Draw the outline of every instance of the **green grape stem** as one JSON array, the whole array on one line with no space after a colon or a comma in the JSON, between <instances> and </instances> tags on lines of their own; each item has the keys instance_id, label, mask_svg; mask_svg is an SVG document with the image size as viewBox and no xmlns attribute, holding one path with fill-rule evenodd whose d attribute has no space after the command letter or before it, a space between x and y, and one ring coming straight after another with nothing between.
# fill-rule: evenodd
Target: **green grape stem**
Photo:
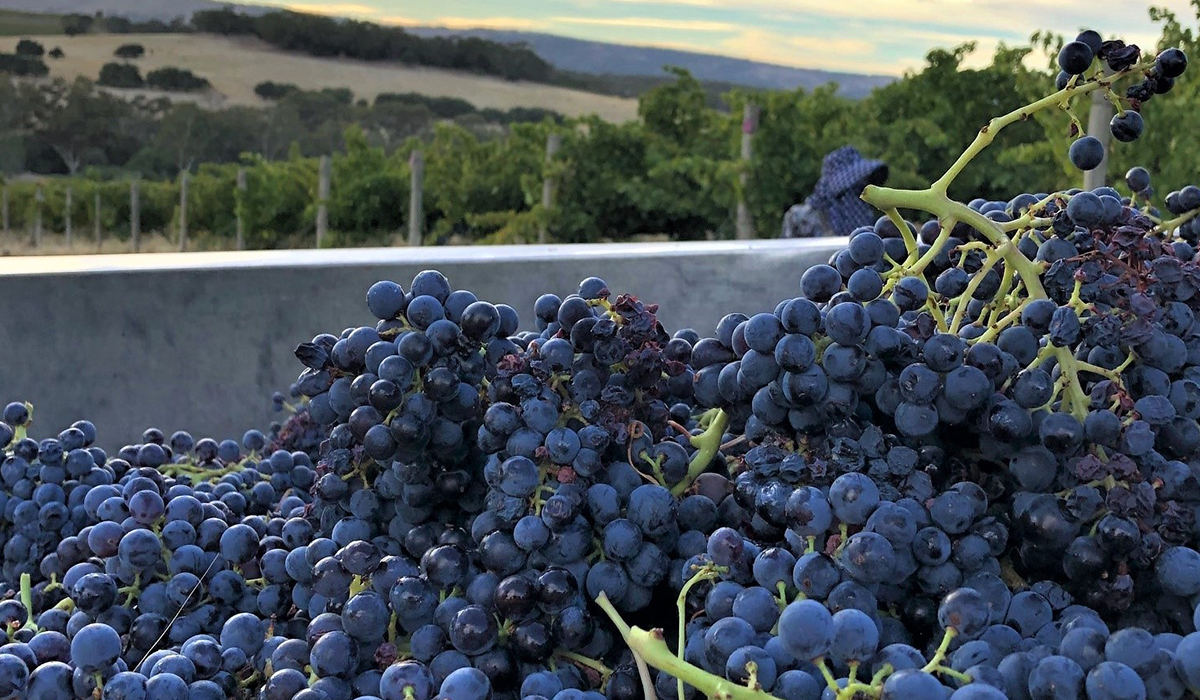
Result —
<instances>
[{"instance_id":1,"label":"green grape stem","mask_svg":"<svg viewBox=\"0 0 1200 700\"><path fill-rule=\"evenodd\" d=\"M684 663L684 659L686 636L686 597L694 585L702 581L711 580L718 577L723 568L710 564L700 568L682 587L677 599L678 632L677 643L677 658L680 663ZM683 679L678 679L677 686L679 699L684 700Z\"/></svg>"},{"instance_id":2,"label":"green grape stem","mask_svg":"<svg viewBox=\"0 0 1200 700\"><path fill-rule=\"evenodd\" d=\"M691 444L698 449L690 462L687 475L670 490L673 495L678 496L688 489L695 480L702 474L718 451L720 447L724 433L729 421L729 415L722 410L717 409L705 431L699 435L690 437Z\"/></svg>"},{"instance_id":3,"label":"green grape stem","mask_svg":"<svg viewBox=\"0 0 1200 700\"><path fill-rule=\"evenodd\" d=\"M32 597L32 591L31 576L27 572L20 575L20 600L26 610L27 620L21 629L29 629L37 633L39 629L33 618L34 612Z\"/></svg>"},{"instance_id":4,"label":"green grape stem","mask_svg":"<svg viewBox=\"0 0 1200 700\"><path fill-rule=\"evenodd\" d=\"M629 626L602 592L596 600L597 605L606 613L632 652L646 661L649 665L666 672L697 689L707 697L716 700L779 700L770 694L742 686L710 673L678 659L666 645L661 629L647 630Z\"/></svg>"},{"instance_id":5,"label":"green grape stem","mask_svg":"<svg viewBox=\"0 0 1200 700\"><path fill-rule=\"evenodd\" d=\"M991 143L1002 129L1014 123L1027 120L1037 113L1046 109L1067 104L1076 96L1090 93L1099 89L1109 90L1114 83L1127 76L1149 69L1152 62L1137 64L1117 73L1082 84L1071 83L1061 90L1002 116L994 118L982 129L971 144L941 178L933 184L932 189L944 194L950 185L972 160Z\"/></svg>"},{"instance_id":6,"label":"green grape stem","mask_svg":"<svg viewBox=\"0 0 1200 700\"><path fill-rule=\"evenodd\" d=\"M1149 68L1149 63L1132 66L1123 71L1082 84L1072 84L1046 97L991 120L943 176L925 190L906 190L870 185L863 190L862 199L886 214L895 223L900 209L916 210L929 213L946 223L960 221L974 228L990 243L989 262L1002 258L1006 266L1006 276L1014 272L1024 286L1026 298L1007 314L993 321L977 341L990 341L1005 327L1018 319L1022 308L1031 300L1049 298L1040 280L1043 264L1027 259L1017 248L1015 240L1008 235L1012 223L1003 226L948 196L948 188L969 163L992 142L1000 131L1014 123L1026 120L1046 109L1068 105L1072 98L1101 89L1108 90L1117 80ZM1095 368L1076 359L1068 348L1047 348L1056 359L1062 374L1061 410L1071 413L1081 420L1086 416L1091 401L1078 376L1081 371L1093 372L1114 380L1119 378L1115 373L1095 372ZM914 261L915 243L910 243L911 235L905 235L910 261L917 263L911 269L901 264L896 272L910 274L922 272L927 255ZM1056 195L1051 195L1032 207L1018 222L1033 224L1035 211ZM957 331L963 306L959 306L949 327L951 334ZM1161 224L1159 228L1170 228L1188 220L1189 214ZM902 234L910 234L902 220L898 225Z\"/></svg>"}]
</instances>

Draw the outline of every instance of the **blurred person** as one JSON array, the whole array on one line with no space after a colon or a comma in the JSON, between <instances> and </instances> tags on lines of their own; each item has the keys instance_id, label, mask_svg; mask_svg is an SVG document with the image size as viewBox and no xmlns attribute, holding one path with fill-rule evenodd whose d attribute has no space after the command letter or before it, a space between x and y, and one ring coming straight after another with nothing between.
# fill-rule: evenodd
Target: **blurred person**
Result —
<instances>
[{"instance_id":1,"label":"blurred person","mask_svg":"<svg viewBox=\"0 0 1200 700\"><path fill-rule=\"evenodd\" d=\"M821 175L810 196L802 203L793 206L784 214L781 238L804 238L848 235L856 227L873 224L879 213L859 197L867 184L882 185L888 177L888 166L881 161L866 159L854 147L844 146L827 154L822 161Z\"/></svg>"}]
</instances>

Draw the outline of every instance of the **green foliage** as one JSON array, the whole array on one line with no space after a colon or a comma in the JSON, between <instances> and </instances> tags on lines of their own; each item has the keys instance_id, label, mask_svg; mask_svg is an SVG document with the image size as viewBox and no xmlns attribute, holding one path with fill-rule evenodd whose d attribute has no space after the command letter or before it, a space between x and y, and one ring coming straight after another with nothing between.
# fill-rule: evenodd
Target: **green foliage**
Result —
<instances>
[{"instance_id":1,"label":"green foliage","mask_svg":"<svg viewBox=\"0 0 1200 700\"><path fill-rule=\"evenodd\" d=\"M165 22L157 19L152 19L144 21L137 21L119 16L104 16L102 20L104 31L114 34L152 34L175 33L188 33L194 31L192 25L182 17L177 17L169 22Z\"/></svg>"},{"instance_id":2,"label":"green foliage","mask_svg":"<svg viewBox=\"0 0 1200 700\"><path fill-rule=\"evenodd\" d=\"M108 87L119 88L143 88L145 83L137 66L127 63L109 62L102 67L98 77L97 84Z\"/></svg>"},{"instance_id":3,"label":"green foliage","mask_svg":"<svg viewBox=\"0 0 1200 700\"><path fill-rule=\"evenodd\" d=\"M299 87L291 83L278 83L271 81L265 81L256 85L254 89L255 94L263 99L273 101L278 100L291 93L298 91Z\"/></svg>"},{"instance_id":4,"label":"green foliage","mask_svg":"<svg viewBox=\"0 0 1200 700\"><path fill-rule=\"evenodd\" d=\"M304 52L317 56L345 57L371 61L395 61L499 76L507 79L545 81L553 74L553 68L528 47L501 43L472 37L417 37L400 28L318 15L286 11L270 12L256 16L239 13L228 7L222 9L196 12L190 24L198 31L226 35L253 35L283 50Z\"/></svg>"},{"instance_id":5,"label":"green foliage","mask_svg":"<svg viewBox=\"0 0 1200 700\"><path fill-rule=\"evenodd\" d=\"M409 169L405 160L398 154L388 155L380 148L371 148L361 128L351 127L345 134L346 151L333 159L331 196L328 205L330 227L352 235L348 242L357 243L380 231L394 231L402 228L408 219L409 189Z\"/></svg>"},{"instance_id":6,"label":"green foliage","mask_svg":"<svg viewBox=\"0 0 1200 700\"><path fill-rule=\"evenodd\" d=\"M232 237L236 211L245 218L251 247L309 246L315 220L318 156L333 154L333 182L328 204L332 246L378 243L407 228L411 154L420 149L425 160L423 227L430 242L518 243L536 241L540 229L559 242L621 241L647 235L683 240L731 237L739 197L747 203L758 236L776 236L783 211L812 193L825 154L847 143L888 164L895 187L923 186L939 177L990 118L1052 91L1054 67L1029 67L1030 47L999 47L985 66L964 68L973 45L930 51L922 68L858 101L838 97L833 85L809 91L731 91L724 95L725 111L713 109L710 89L683 70L671 69L639 99L639 120L617 125L594 117L568 119L544 110L478 110L466 101L403 93L382 94L370 104L356 100L349 89L310 91L264 82L257 92L273 101L263 108L207 109L160 100L121 100L95 91L87 81L13 84L0 80L0 167L54 174L92 168L91 175L111 179L94 185L75 178L79 192L98 187L117 213L105 230L127 229L127 172L145 176L143 228L171 227L178 204L178 172L194 171L190 227L199 236ZM1082 176L1065 158L1072 136L1066 114L1052 109L1010 127L957 178L951 193L956 199L1012 197L1018 190L1063 188L1080 184ZM1114 145L1110 183L1136 162L1151 169L1159 196L1195 180L1194 168L1180 155L1193 153L1200 128L1200 81L1189 75L1170 92L1142 105L1149 128L1136 143ZM1165 44L1177 45L1200 57L1199 33L1165 11L1156 11ZM259 23L227 10L200 19L223 34L258 33ZM752 102L759 108L750 162L741 160L743 106ZM288 13L276 13L272 31L313 29ZM1054 49L1062 38L1039 32L1030 42L1037 50ZM547 162L546 143L552 133L562 138L559 152ZM372 29L350 27L364 43L385 36ZM233 186L239 166L246 169L249 189L242 193ZM552 183L553 203L543 206L543 185ZM1086 124L1086 103L1075 115Z\"/></svg>"},{"instance_id":7,"label":"green foliage","mask_svg":"<svg viewBox=\"0 0 1200 700\"><path fill-rule=\"evenodd\" d=\"M23 77L41 77L47 75L49 71L48 66L39 58L21 55L0 53L0 73Z\"/></svg>"},{"instance_id":8,"label":"green foliage","mask_svg":"<svg viewBox=\"0 0 1200 700\"><path fill-rule=\"evenodd\" d=\"M145 49L142 44L134 43L121 44L114 52L114 55L119 58L130 60L141 58L145 55Z\"/></svg>"},{"instance_id":9,"label":"green foliage","mask_svg":"<svg viewBox=\"0 0 1200 700\"><path fill-rule=\"evenodd\" d=\"M48 57L54 59L61 59L65 57L65 53L61 47L57 46L47 53Z\"/></svg>"},{"instance_id":10,"label":"green foliage","mask_svg":"<svg viewBox=\"0 0 1200 700\"><path fill-rule=\"evenodd\" d=\"M191 70L169 66L150 71L145 78L147 87L166 91L183 92L193 92L209 88L211 84L208 80L195 74Z\"/></svg>"},{"instance_id":11,"label":"green foliage","mask_svg":"<svg viewBox=\"0 0 1200 700\"><path fill-rule=\"evenodd\" d=\"M62 16L61 20L63 32L69 36L74 36L88 33L91 29L95 20L93 16L87 14L77 13Z\"/></svg>"},{"instance_id":12,"label":"green foliage","mask_svg":"<svg viewBox=\"0 0 1200 700\"><path fill-rule=\"evenodd\" d=\"M528 209L533 202L530 173L540 173L543 164L546 127L542 125L523 125L514 128L507 139L480 140L464 127L452 124L438 124L431 141L422 146L426 165L424 186L427 230L432 231L434 238L458 237L473 241L491 230L475 228L479 221L472 216L485 212L518 211Z\"/></svg>"},{"instance_id":13,"label":"green foliage","mask_svg":"<svg viewBox=\"0 0 1200 700\"><path fill-rule=\"evenodd\" d=\"M426 106L437 117L449 119L474 112L476 108L472 103L459 98L432 96L415 93L389 93L385 92L376 96L375 104L403 103Z\"/></svg>"},{"instance_id":14,"label":"green foliage","mask_svg":"<svg viewBox=\"0 0 1200 700\"><path fill-rule=\"evenodd\" d=\"M18 41L15 49L15 53L20 56L25 56L35 58L42 57L45 53L44 45L34 40L23 38Z\"/></svg>"}]
</instances>

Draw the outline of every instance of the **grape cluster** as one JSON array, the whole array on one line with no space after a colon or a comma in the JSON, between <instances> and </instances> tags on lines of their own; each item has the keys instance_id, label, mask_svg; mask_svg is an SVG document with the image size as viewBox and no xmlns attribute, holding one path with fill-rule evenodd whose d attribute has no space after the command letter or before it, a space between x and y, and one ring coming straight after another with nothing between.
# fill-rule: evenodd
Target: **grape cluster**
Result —
<instances>
[{"instance_id":1,"label":"grape cluster","mask_svg":"<svg viewBox=\"0 0 1200 700\"><path fill-rule=\"evenodd\" d=\"M0 415L0 593L0 697L32 700L698 700L702 696L740 700L1178 700L1200 693L1200 440L1200 187L1184 186L1155 207L1149 171L1132 168L1117 187L1021 193L1006 201L953 202L945 191L956 175L1005 126L1098 89L1120 104L1110 128L1119 142L1142 134L1141 103L1170 89L1188 61L1176 48L1144 60L1139 49L1086 31L1061 49L1057 93L991 122L943 178L924 191L868 187L862 197L885 213L875 224L852 232L845 248L798 276L799 296L721 319L711 334L663 328L656 307L589 277L570 295L538 297L528 331L513 308L480 300L429 269L406 284L380 280L365 293L371 321L296 346L302 372L272 403L287 419L230 441L150 430L111 457L96 446L95 426L85 420L39 442L31 438L32 407L14 401ZM1068 158L1082 169L1095 168L1105 155L1087 136L1073 142ZM932 215L907 222L900 209Z\"/></svg>"}]
</instances>

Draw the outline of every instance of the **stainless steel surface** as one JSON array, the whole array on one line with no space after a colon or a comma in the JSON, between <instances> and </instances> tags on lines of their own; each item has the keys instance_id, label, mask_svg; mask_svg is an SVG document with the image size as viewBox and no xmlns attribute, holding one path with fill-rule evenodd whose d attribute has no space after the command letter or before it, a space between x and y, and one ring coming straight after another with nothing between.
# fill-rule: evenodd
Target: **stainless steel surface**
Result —
<instances>
[{"instance_id":1,"label":"stainless steel surface","mask_svg":"<svg viewBox=\"0 0 1200 700\"><path fill-rule=\"evenodd\" d=\"M295 345L319 333L373 322L363 303L367 287L378 279L393 279L405 287L422 268L444 271L454 287L470 289L482 299L515 306L525 327L532 325L532 303L542 293L570 294L585 276L603 276L615 293L631 293L661 305L660 318L671 332L686 325L708 334L724 313L771 310L779 300L796 295L802 270L826 260L844 239L676 243L362 249L0 258L0 294L5 310L0 317L0 401L29 400L36 406L34 437L50 436L76 419L88 417L98 425L103 446L112 447L137 440L144 428L187 429L196 436L239 437L247 427L265 428L276 416L270 412L270 393L287 389L300 367L291 353Z\"/></svg>"}]
</instances>

